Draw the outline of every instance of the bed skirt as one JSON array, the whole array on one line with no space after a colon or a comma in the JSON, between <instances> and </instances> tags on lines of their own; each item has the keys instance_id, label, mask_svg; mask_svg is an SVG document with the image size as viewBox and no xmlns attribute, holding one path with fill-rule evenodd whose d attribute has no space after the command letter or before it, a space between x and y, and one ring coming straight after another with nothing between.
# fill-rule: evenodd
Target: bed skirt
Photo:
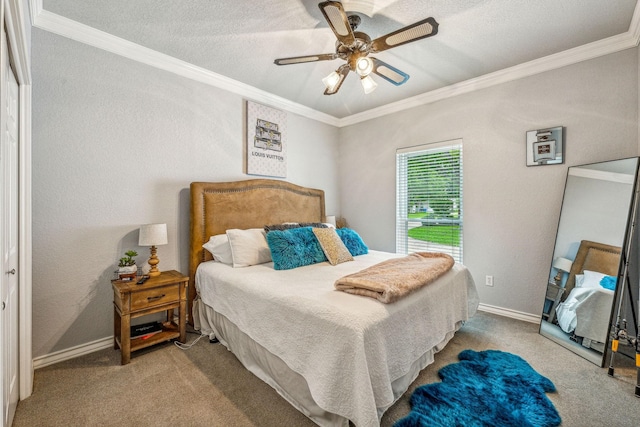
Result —
<instances>
[{"instance_id":1,"label":"bed skirt","mask_svg":"<svg viewBox=\"0 0 640 427\"><path fill-rule=\"evenodd\" d=\"M302 376L292 370L279 358L251 339L233 323L197 298L194 302L193 308L195 329L211 338L215 337L251 372L274 389L294 407L318 425L325 427L349 427L349 420L338 414L328 412L317 405L312 396L306 381ZM422 369L433 363L435 354L443 349L464 322L458 322L453 331L448 332L442 341L424 354L413 363L409 371L403 376L395 380L391 384L394 396L394 402L383 408L377 408L379 422L384 413L408 388L417 377Z\"/></svg>"}]
</instances>

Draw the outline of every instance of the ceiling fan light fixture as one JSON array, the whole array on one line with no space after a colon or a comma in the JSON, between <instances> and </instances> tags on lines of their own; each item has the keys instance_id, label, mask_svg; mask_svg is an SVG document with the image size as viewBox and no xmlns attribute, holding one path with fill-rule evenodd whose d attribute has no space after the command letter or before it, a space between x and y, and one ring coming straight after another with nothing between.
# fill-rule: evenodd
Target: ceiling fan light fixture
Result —
<instances>
[{"instance_id":1,"label":"ceiling fan light fixture","mask_svg":"<svg viewBox=\"0 0 640 427\"><path fill-rule=\"evenodd\" d=\"M329 27L336 37L335 46L335 53L281 58L274 60L275 65L285 65L342 59L346 62L322 80L325 87L324 95L332 95L338 92L348 74L352 71L360 77L365 93L370 93L377 87L377 83L370 77L372 73L397 86L404 84L408 80L409 75L384 62L369 56L401 45L437 35L439 23L432 17L424 19L372 40L368 34L356 30L361 21L360 15L354 14L347 15L342 2L333 0L320 1L318 6ZM370 17L372 9L371 0L344 0L350 3L347 9L356 11ZM366 2L367 10L358 9L352 6L363 6Z\"/></svg>"},{"instance_id":2,"label":"ceiling fan light fixture","mask_svg":"<svg viewBox=\"0 0 640 427\"><path fill-rule=\"evenodd\" d=\"M378 85L369 75L362 77L360 81L363 87L365 95L366 94L368 94L372 92L376 89Z\"/></svg>"},{"instance_id":3,"label":"ceiling fan light fixture","mask_svg":"<svg viewBox=\"0 0 640 427\"><path fill-rule=\"evenodd\" d=\"M334 71L329 74L329 75L322 79L322 81L326 88L328 92L334 92L336 88L336 87L340 81L340 75L336 72L338 71Z\"/></svg>"},{"instance_id":4,"label":"ceiling fan light fixture","mask_svg":"<svg viewBox=\"0 0 640 427\"><path fill-rule=\"evenodd\" d=\"M371 58L365 57L360 57L356 62L356 72L362 77L368 76L371 72L373 70L374 64Z\"/></svg>"}]
</instances>

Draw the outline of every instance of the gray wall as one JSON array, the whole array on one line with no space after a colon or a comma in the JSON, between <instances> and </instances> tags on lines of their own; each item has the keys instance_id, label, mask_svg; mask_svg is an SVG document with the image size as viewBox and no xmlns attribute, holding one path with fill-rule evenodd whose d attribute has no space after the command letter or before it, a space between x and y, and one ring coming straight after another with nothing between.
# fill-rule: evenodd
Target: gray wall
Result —
<instances>
[{"instance_id":1,"label":"gray wall","mask_svg":"<svg viewBox=\"0 0 640 427\"><path fill-rule=\"evenodd\" d=\"M145 223L167 222L170 244L158 248L161 270L175 269L188 274L188 188L190 182L236 180L253 178L243 174L243 99L237 95L164 72L35 28L32 33L33 103L33 353L36 357L108 337L113 333L111 277L124 250L135 249L139 251L138 264L146 262L150 249L137 246L138 226ZM338 213L337 128L288 113L288 181L301 185L325 189L328 213Z\"/></svg>"},{"instance_id":2,"label":"gray wall","mask_svg":"<svg viewBox=\"0 0 640 427\"><path fill-rule=\"evenodd\" d=\"M638 155L638 67L637 48L625 51L549 72L451 98L371 121L340 129L340 184L343 215L373 249L395 251L395 149L458 138L463 138L464 175L464 259L478 286L482 303L538 316L541 310L555 239L567 166L634 156ZM556 126L566 127L566 160L564 165L525 167L525 135L527 131ZM494 276L494 287L484 286L486 274Z\"/></svg>"},{"instance_id":3,"label":"gray wall","mask_svg":"<svg viewBox=\"0 0 640 427\"><path fill-rule=\"evenodd\" d=\"M131 248L139 250L142 263L149 249L137 247L137 228L142 223L167 222L169 229L169 244L159 248L160 269L177 269L187 274L188 238L188 186L191 181L237 180L251 178L243 174L243 100L236 95L182 78L34 28L33 33L33 351L35 358L112 335L111 275L122 252ZM540 313L554 243L567 166L638 155L638 65L637 48L623 52L340 129L289 113L289 181L326 190L328 214L342 214L373 249L395 251L395 148L458 138L464 138L465 261L477 281L483 303L535 315ZM525 131L561 125L566 127L567 152L564 166L525 167ZM494 275L494 288L484 287L484 275Z\"/></svg>"}]
</instances>

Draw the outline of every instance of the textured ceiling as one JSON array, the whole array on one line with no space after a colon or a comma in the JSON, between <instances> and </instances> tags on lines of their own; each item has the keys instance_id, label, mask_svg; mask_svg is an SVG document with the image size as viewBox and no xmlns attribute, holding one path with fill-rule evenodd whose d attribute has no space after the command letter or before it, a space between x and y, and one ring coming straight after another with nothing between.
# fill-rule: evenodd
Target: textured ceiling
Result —
<instances>
[{"instance_id":1,"label":"textured ceiling","mask_svg":"<svg viewBox=\"0 0 640 427\"><path fill-rule=\"evenodd\" d=\"M43 9L200 67L337 118L345 117L563 51L627 32L636 6L636 0L356 0L342 2L347 11L357 11L363 21L357 29L375 38L427 17L433 16L440 25L436 36L378 53L376 57L409 74L411 78L403 85L397 87L374 76L379 84L377 90L365 96L354 72L350 73L337 95L325 96L321 79L344 62L338 60L283 66L273 64L275 58L335 52L335 38L317 6L318 1L300 0L277 1L273 0L185 0L43 0Z\"/></svg>"}]
</instances>

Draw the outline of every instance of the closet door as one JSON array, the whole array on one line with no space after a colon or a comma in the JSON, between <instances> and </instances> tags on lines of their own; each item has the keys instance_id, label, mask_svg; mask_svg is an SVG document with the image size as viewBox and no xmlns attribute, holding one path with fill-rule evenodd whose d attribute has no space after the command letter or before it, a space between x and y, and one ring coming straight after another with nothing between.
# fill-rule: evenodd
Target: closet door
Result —
<instances>
[{"instance_id":1,"label":"closet door","mask_svg":"<svg viewBox=\"0 0 640 427\"><path fill-rule=\"evenodd\" d=\"M0 119L1 140L0 149L0 246L2 253L2 274L0 278L1 318L0 339L2 374L2 424L6 426L11 425L19 397L19 376L18 355L19 351L18 332L18 247L18 147L19 142L18 125L19 88L10 64L6 34L3 27L1 46L1 62L2 87Z\"/></svg>"}]
</instances>

